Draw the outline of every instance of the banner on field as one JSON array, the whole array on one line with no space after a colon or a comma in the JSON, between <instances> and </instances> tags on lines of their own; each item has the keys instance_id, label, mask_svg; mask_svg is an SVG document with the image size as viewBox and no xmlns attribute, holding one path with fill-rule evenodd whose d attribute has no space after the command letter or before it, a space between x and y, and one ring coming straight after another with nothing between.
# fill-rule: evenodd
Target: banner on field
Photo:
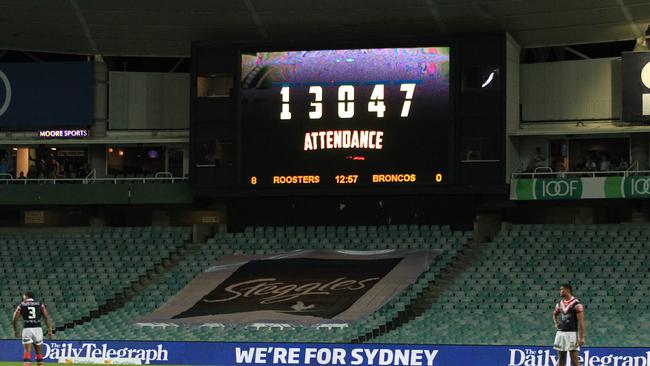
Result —
<instances>
[{"instance_id":1,"label":"banner on field","mask_svg":"<svg viewBox=\"0 0 650 366\"><path fill-rule=\"evenodd\" d=\"M510 187L510 200L564 200L597 199L645 198L650 198L650 176L612 176L606 177L564 178L512 179Z\"/></svg>"},{"instance_id":2,"label":"banner on field","mask_svg":"<svg viewBox=\"0 0 650 366\"><path fill-rule=\"evenodd\" d=\"M139 323L174 323L199 325L216 323L227 324L273 323L294 324L346 323L372 313L415 281L440 252L432 250L337 251L324 251L306 250L273 255L232 255L221 259L205 272L200 274L174 297L150 315L135 321Z\"/></svg>"},{"instance_id":3,"label":"banner on field","mask_svg":"<svg viewBox=\"0 0 650 366\"><path fill-rule=\"evenodd\" d=\"M60 358L73 357L102 358L110 365L112 359L131 358L144 364L246 366L275 366L280 365L311 366L348 365L359 366L558 366L557 352L549 347L523 346L489 346L354 344L242 343L180 342L78 341L47 341L44 345L44 362L57 362ZM650 366L650 348L598 348L586 347L578 353L582 365L597 366ZM0 361L6 362L22 360L22 347L19 340L0 340Z\"/></svg>"},{"instance_id":4,"label":"banner on field","mask_svg":"<svg viewBox=\"0 0 650 366\"><path fill-rule=\"evenodd\" d=\"M93 124L94 112L94 65L90 62L39 62L37 63L0 63L0 129L31 130L49 129L56 127L85 127Z\"/></svg>"}]
</instances>

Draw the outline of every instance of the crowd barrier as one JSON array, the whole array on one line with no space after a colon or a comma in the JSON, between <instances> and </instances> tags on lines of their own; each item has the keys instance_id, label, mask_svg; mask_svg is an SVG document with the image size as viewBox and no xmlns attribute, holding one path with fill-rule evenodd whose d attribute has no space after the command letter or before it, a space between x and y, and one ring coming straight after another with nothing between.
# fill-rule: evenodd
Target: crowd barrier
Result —
<instances>
[{"instance_id":1,"label":"crowd barrier","mask_svg":"<svg viewBox=\"0 0 650 366\"><path fill-rule=\"evenodd\" d=\"M191 342L86 341L51 340L44 343L45 362L114 364L127 363L185 365L212 365L229 366L248 365L265 366L286 365L309 366L342 365L366 366L554 366L558 364L556 352L549 347L521 346L417 345L359 344L231 343ZM586 347L579 354L583 366L650 366L650 348L605 348ZM19 340L0 340L0 361L11 361L18 362L22 360L22 347Z\"/></svg>"}]
</instances>

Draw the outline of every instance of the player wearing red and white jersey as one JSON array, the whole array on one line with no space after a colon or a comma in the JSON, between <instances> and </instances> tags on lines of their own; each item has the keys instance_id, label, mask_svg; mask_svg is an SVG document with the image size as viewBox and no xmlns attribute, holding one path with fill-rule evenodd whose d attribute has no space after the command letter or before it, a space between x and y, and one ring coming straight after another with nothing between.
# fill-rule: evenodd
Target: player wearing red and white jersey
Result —
<instances>
[{"instance_id":1,"label":"player wearing red and white jersey","mask_svg":"<svg viewBox=\"0 0 650 366\"><path fill-rule=\"evenodd\" d=\"M554 343L554 347L558 352L559 362L559 366L566 366L566 355L569 351L572 365L579 366L578 352L585 341L585 330L584 307L580 300L572 296L572 286L569 284L563 284L560 288L560 295L562 299L555 307L552 318L557 331Z\"/></svg>"},{"instance_id":2,"label":"player wearing red and white jersey","mask_svg":"<svg viewBox=\"0 0 650 366\"><path fill-rule=\"evenodd\" d=\"M43 362L42 350L43 340L43 332L41 326L41 319L45 319L48 331L47 333L49 338L52 339L52 324L47 310L44 304L34 300L34 294L30 291L25 291L21 304L17 306L13 316L13 327L15 337L20 337L18 330L18 322L21 317L23 320L22 342L24 349L24 366L30 366L32 345L33 345L36 355L37 365L42 366Z\"/></svg>"}]
</instances>

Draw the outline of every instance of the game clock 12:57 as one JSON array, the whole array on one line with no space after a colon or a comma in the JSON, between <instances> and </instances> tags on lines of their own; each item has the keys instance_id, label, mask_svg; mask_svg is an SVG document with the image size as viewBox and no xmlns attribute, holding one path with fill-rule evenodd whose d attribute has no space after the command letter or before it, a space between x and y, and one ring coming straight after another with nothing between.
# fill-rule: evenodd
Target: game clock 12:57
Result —
<instances>
[{"instance_id":1,"label":"game clock 12:57","mask_svg":"<svg viewBox=\"0 0 650 366\"><path fill-rule=\"evenodd\" d=\"M449 99L449 47L418 47L412 48L353 49L243 53L241 62L241 85L242 181L253 187L309 186L313 187L433 185L445 184L449 161L449 143L451 126Z\"/></svg>"}]
</instances>

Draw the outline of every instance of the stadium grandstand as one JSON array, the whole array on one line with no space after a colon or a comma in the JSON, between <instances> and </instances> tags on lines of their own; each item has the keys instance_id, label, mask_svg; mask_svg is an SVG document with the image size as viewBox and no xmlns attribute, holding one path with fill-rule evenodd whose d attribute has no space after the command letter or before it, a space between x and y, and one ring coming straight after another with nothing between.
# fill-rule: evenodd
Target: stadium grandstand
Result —
<instances>
[{"instance_id":1,"label":"stadium grandstand","mask_svg":"<svg viewBox=\"0 0 650 366\"><path fill-rule=\"evenodd\" d=\"M548 1L441 0L324 2L289 0L179 1L0 1L0 310L0 366L55 364L267 365L444 366L650 366L650 5L640 0Z\"/></svg>"}]
</instances>

